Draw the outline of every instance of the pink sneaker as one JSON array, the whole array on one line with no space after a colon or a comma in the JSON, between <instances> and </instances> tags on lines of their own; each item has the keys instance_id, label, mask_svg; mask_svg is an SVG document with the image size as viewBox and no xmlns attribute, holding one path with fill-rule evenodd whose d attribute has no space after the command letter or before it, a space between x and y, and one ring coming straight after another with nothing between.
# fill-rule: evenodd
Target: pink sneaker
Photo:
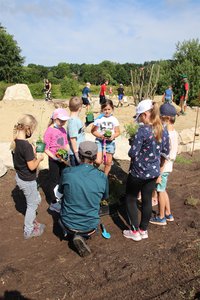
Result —
<instances>
[{"instance_id":1,"label":"pink sneaker","mask_svg":"<svg viewBox=\"0 0 200 300\"><path fill-rule=\"evenodd\" d=\"M123 233L124 237L131 239L135 241L140 241L142 238L139 232L140 231L133 230L135 231L131 230L124 230Z\"/></svg>"},{"instance_id":2,"label":"pink sneaker","mask_svg":"<svg viewBox=\"0 0 200 300\"><path fill-rule=\"evenodd\" d=\"M145 230L139 229L139 232L142 239L147 239L148 238L148 234L147 230Z\"/></svg>"}]
</instances>

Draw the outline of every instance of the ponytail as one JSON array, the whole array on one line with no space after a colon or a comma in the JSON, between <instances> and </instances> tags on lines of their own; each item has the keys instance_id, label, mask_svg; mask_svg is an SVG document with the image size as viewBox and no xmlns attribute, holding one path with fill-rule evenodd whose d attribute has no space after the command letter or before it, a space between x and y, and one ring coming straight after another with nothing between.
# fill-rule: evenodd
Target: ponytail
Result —
<instances>
[{"instance_id":1,"label":"ponytail","mask_svg":"<svg viewBox=\"0 0 200 300\"><path fill-rule=\"evenodd\" d=\"M161 142L162 138L163 128L162 123L160 119L159 108L158 104L156 102L152 102L153 105L153 109L152 107L151 112L150 121L152 125L155 138L158 142Z\"/></svg>"}]
</instances>

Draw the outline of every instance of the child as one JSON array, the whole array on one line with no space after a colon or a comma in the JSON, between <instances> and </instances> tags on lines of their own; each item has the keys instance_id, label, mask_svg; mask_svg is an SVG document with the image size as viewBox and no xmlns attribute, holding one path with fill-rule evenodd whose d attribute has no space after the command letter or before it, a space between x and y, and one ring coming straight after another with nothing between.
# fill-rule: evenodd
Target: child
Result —
<instances>
[{"instance_id":1,"label":"child","mask_svg":"<svg viewBox=\"0 0 200 300\"><path fill-rule=\"evenodd\" d=\"M105 147L106 157L104 172L107 176L108 175L111 168L112 163L113 155L115 151L115 138L119 136L120 134L119 123L117 119L112 115L114 108L113 102L110 100L106 100L101 106L101 110L104 115L104 116L95 120L91 132L96 138L96 142L98 146L98 151L97 155L96 164L99 165L102 163L104 147ZM111 131L111 136L109 137L105 137L104 135L107 130Z\"/></svg>"},{"instance_id":2,"label":"child","mask_svg":"<svg viewBox=\"0 0 200 300\"><path fill-rule=\"evenodd\" d=\"M167 131L163 129L161 121L159 117L159 109L157 104L148 99L140 101L136 109L136 121L141 123L135 136L128 154L131 158L132 161L126 185L126 201L127 213L130 221L131 229L123 231L123 235L127 238L137 241L148 238L147 228L151 217L152 207L152 193L156 185L156 180L160 173L160 158L161 154L166 156L169 152L169 140ZM142 201L141 210L141 220L139 224L138 220L137 197L140 190L141 192Z\"/></svg>"},{"instance_id":3,"label":"child","mask_svg":"<svg viewBox=\"0 0 200 300\"><path fill-rule=\"evenodd\" d=\"M161 104L160 110L161 120L165 127L166 126L169 134L170 146L169 160L166 160L164 166L163 166L161 175L158 178L157 183L158 181L157 187L159 207L159 216L155 217L150 220L150 223L160 225L165 225L168 223L165 221L174 221L174 217L171 213L169 198L168 194L166 190L167 182L169 174L172 172L173 167L173 163L176 158L177 153L178 149L178 134L174 128L174 124L176 115L176 110L173 105L169 104L170 103L166 103L162 105Z\"/></svg>"},{"instance_id":4,"label":"child","mask_svg":"<svg viewBox=\"0 0 200 300\"><path fill-rule=\"evenodd\" d=\"M49 180L48 184L49 188L49 192L48 197L51 203L49 209L53 211L60 212L60 203L58 203L54 192L54 188L56 187L59 182L62 170L67 166L58 158L56 157L56 153L58 149L66 149L68 152L69 148L66 131L63 127L69 118L69 117L65 109L59 108L54 111L49 123L48 127L44 135L44 141L46 145L45 152L48 156L49 166Z\"/></svg>"},{"instance_id":5,"label":"child","mask_svg":"<svg viewBox=\"0 0 200 300\"><path fill-rule=\"evenodd\" d=\"M83 103L86 107L86 111L89 111L90 105L90 92L91 92L90 88L91 84L88 82L87 82L85 87L83 88L82 93L82 99Z\"/></svg>"},{"instance_id":6,"label":"child","mask_svg":"<svg viewBox=\"0 0 200 300\"><path fill-rule=\"evenodd\" d=\"M80 121L79 115L81 111L82 107L82 102L81 98L77 97L72 97L69 102L70 116L70 120L68 121L67 132L70 148L70 162L71 166L76 166L80 164L80 162L78 154L78 149L80 142L86 141L85 140L85 138L84 127L81 120Z\"/></svg>"},{"instance_id":7,"label":"child","mask_svg":"<svg viewBox=\"0 0 200 300\"><path fill-rule=\"evenodd\" d=\"M14 139L13 143L11 147L13 156L14 167L16 171L16 182L20 190L22 190L26 199L27 208L26 210L24 222L24 238L27 239L34 237L37 237L42 235L44 231L45 225L41 224L36 221L36 211L41 201L40 195L37 189L36 174L36 170L41 161L45 158L40 154L37 159L34 147L26 139L31 137L37 125L36 119L31 115L25 114L18 122L14 127Z\"/></svg>"},{"instance_id":8,"label":"child","mask_svg":"<svg viewBox=\"0 0 200 300\"><path fill-rule=\"evenodd\" d=\"M118 103L117 107L118 107L120 106L118 105L123 106L123 102L124 92L123 84L120 84L119 88L117 89L118 95Z\"/></svg>"}]
</instances>

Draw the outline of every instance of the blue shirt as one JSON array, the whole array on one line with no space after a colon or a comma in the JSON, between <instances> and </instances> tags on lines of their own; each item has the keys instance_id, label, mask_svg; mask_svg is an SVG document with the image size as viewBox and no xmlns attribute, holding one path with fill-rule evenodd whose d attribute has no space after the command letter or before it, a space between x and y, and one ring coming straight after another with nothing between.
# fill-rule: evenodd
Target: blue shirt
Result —
<instances>
[{"instance_id":1,"label":"blue shirt","mask_svg":"<svg viewBox=\"0 0 200 300\"><path fill-rule=\"evenodd\" d=\"M165 99L169 101L173 99L172 98L173 93L171 89L166 89L165 92Z\"/></svg>"},{"instance_id":2,"label":"blue shirt","mask_svg":"<svg viewBox=\"0 0 200 300\"><path fill-rule=\"evenodd\" d=\"M99 213L100 203L101 199L108 199L108 180L106 175L102 172L92 165L88 164L82 164L75 167L64 168L61 178L61 183L59 187L59 192L64 194L63 200L61 206L61 210L60 214L63 224L70 229L78 230L83 231L88 231L97 228L99 221Z\"/></svg>"},{"instance_id":3,"label":"blue shirt","mask_svg":"<svg viewBox=\"0 0 200 300\"><path fill-rule=\"evenodd\" d=\"M88 94L92 91L87 87L84 87L82 91L82 97L84 98L88 98Z\"/></svg>"},{"instance_id":4,"label":"blue shirt","mask_svg":"<svg viewBox=\"0 0 200 300\"><path fill-rule=\"evenodd\" d=\"M70 149L69 154L72 155L74 154L72 150L72 148L70 138L76 138L77 145L77 149L78 147L81 142L85 141L85 138L84 127L80 118L76 117L72 117L68 120L67 129L67 133Z\"/></svg>"},{"instance_id":5,"label":"blue shirt","mask_svg":"<svg viewBox=\"0 0 200 300\"><path fill-rule=\"evenodd\" d=\"M128 154L132 158L130 172L133 177L144 179L157 178L160 174L160 156L162 155L165 157L167 157L169 153L169 137L166 129L163 130L162 142L158 142L155 138L153 133L152 126L148 125L141 125L136 133L135 138L131 147Z\"/></svg>"}]
</instances>

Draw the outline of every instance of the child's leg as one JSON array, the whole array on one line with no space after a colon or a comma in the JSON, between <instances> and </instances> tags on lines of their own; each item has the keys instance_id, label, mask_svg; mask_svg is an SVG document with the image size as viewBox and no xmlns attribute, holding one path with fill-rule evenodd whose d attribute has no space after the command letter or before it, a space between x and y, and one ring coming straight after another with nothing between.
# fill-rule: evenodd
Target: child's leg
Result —
<instances>
[{"instance_id":1,"label":"child's leg","mask_svg":"<svg viewBox=\"0 0 200 300\"><path fill-rule=\"evenodd\" d=\"M99 166L102 164L102 160L103 156L102 151L97 153L97 157L95 161L95 163L98 167Z\"/></svg>"},{"instance_id":2,"label":"child's leg","mask_svg":"<svg viewBox=\"0 0 200 300\"><path fill-rule=\"evenodd\" d=\"M168 215L166 216L171 215L171 211L169 197L167 191L166 194L166 203L165 207L166 205L165 211L165 215Z\"/></svg>"},{"instance_id":3,"label":"child's leg","mask_svg":"<svg viewBox=\"0 0 200 300\"><path fill-rule=\"evenodd\" d=\"M166 201L166 192L164 191L162 192L158 192L159 209L159 215L161 219L165 217Z\"/></svg>"},{"instance_id":4,"label":"child's leg","mask_svg":"<svg viewBox=\"0 0 200 300\"><path fill-rule=\"evenodd\" d=\"M60 168L59 166L60 162L56 161L52 160L54 159L49 159L49 179L48 188L48 192L47 199L48 197L48 202L53 203L57 203L56 196L55 198L54 190L55 186L59 183L60 175Z\"/></svg>"},{"instance_id":5,"label":"child's leg","mask_svg":"<svg viewBox=\"0 0 200 300\"><path fill-rule=\"evenodd\" d=\"M113 155L112 153L106 153L107 158L106 161L105 168L104 169L104 173L108 176L109 173L112 165Z\"/></svg>"}]
</instances>

